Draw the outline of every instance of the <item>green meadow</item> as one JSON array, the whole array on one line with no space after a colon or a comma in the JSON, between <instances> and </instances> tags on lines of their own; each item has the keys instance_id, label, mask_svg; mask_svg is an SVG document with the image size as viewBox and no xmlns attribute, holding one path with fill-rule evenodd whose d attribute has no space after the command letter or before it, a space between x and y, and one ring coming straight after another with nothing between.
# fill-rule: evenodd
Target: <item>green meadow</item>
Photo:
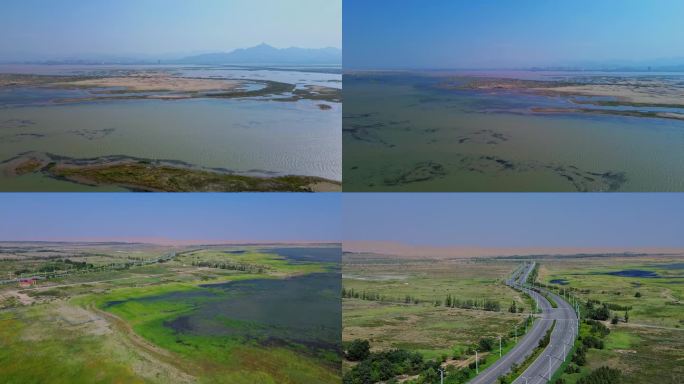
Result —
<instances>
[{"instance_id":1,"label":"green meadow","mask_svg":"<svg viewBox=\"0 0 684 384\"><path fill-rule=\"evenodd\" d=\"M324 262L301 262L284 257L263 248L210 247L177 252L172 260L128 269L79 274L41 283L37 286L24 289L6 286L1 288L0 331L0 376L8 383L292 383L336 383L340 382L339 331L339 276L339 256ZM289 323L274 323L257 316L266 306L280 312L302 313L310 322L301 325L296 317L284 317ZM319 285L314 297L301 288L313 282ZM31 302L17 302L17 296ZM329 254L339 253L332 247ZM4 300L13 298L12 305ZM292 335L306 335L300 339Z\"/></svg>"},{"instance_id":2,"label":"green meadow","mask_svg":"<svg viewBox=\"0 0 684 384\"><path fill-rule=\"evenodd\" d=\"M610 334L605 337L603 349L589 349L587 353L587 364L577 373L560 375L567 383L573 384L593 370L603 366L619 369L622 373L621 383L629 384L646 383L680 383L684 377L684 308L684 267L681 256L655 255L607 255L598 257L578 257L548 258L541 261L540 280L547 284L572 289L573 294L584 301L589 300L599 301L608 305L612 314L618 317L617 325L605 320L604 325L610 328Z\"/></svg>"},{"instance_id":3,"label":"green meadow","mask_svg":"<svg viewBox=\"0 0 684 384\"><path fill-rule=\"evenodd\" d=\"M444 365L458 367L467 366L472 359L466 351L482 338L506 337L532 312L532 304L527 298L503 284L504 279L517 266L517 262L490 262L486 260L430 260L426 259L408 260L379 255L345 254L343 258L343 291L358 293L361 297L343 297L343 342L349 342L356 339L369 340L372 351L384 351L397 348L420 353L427 359L445 360ZM447 297L460 302L475 302L476 308L445 307L444 303ZM485 310L479 306L484 300L500 304L499 310ZM509 307L513 302L524 310L519 313L509 313ZM354 364L346 361L344 370L349 370ZM487 361L494 362L494 356ZM486 358L486 352L480 355Z\"/></svg>"}]
</instances>

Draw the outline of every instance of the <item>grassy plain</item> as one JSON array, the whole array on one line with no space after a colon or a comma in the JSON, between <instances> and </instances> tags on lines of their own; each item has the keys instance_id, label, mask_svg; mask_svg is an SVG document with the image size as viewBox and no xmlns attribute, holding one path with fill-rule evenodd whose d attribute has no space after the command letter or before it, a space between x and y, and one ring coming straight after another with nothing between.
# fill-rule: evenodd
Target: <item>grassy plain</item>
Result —
<instances>
[{"instance_id":1,"label":"grassy plain","mask_svg":"<svg viewBox=\"0 0 684 384\"><path fill-rule=\"evenodd\" d=\"M684 312L684 264L680 255L609 255L600 257L578 257L548 258L540 261L539 280L548 284L554 281L557 286L573 289L573 293L584 300L597 300L613 306L628 307L628 322L624 321L624 310L612 310L620 318L617 324L604 323L612 330L606 337L604 349L590 349L587 353L587 365L578 373L561 375L566 382L572 384L592 370L605 365L619 369L622 373L621 383L680 383L684 378Z\"/></svg>"},{"instance_id":2,"label":"grassy plain","mask_svg":"<svg viewBox=\"0 0 684 384\"><path fill-rule=\"evenodd\" d=\"M632 307L629 313L631 323L665 327L684 328L684 262L681 256L643 256L588 257L566 258L554 260L543 260L539 274L541 282L549 283L553 280L565 280L568 285L556 284L562 287L569 287L580 290L574 294L583 299L594 299L603 302ZM627 277L618 274L644 274L643 272L652 273L654 277ZM636 297L638 291L641 297Z\"/></svg>"},{"instance_id":3,"label":"grassy plain","mask_svg":"<svg viewBox=\"0 0 684 384\"><path fill-rule=\"evenodd\" d=\"M457 259L451 260L413 259L401 259L374 254L345 253L343 257L343 286L345 290L379 296L380 300L364 300L360 298L343 298L343 342L358 339L369 340L372 352L398 348L421 353L426 359L440 359L443 355L447 356L447 365L467 366L469 361L465 354L466 350L481 338L505 336L532 311L530 302L518 293L503 284L503 279L517 266L517 262L490 262L486 260ZM457 300L492 300L500 303L500 312L479 309L448 308L442 305L448 295ZM507 311L513 301L524 308L523 312L514 314ZM411 296L411 303L406 303L406 296ZM351 363L347 362L345 368L349 370Z\"/></svg>"},{"instance_id":4,"label":"grassy plain","mask_svg":"<svg viewBox=\"0 0 684 384\"><path fill-rule=\"evenodd\" d=\"M18 287L16 283L0 285L0 376L8 383L300 383L308 382L337 383L340 379L338 351L290 342L280 342L235 336L228 332L210 336L192 331L184 332L170 326L175 319L191 313L208 300L218 302L232 295L232 290L218 287L227 282L279 280L334 271L336 262L294 262L260 247L207 247L180 248L158 247L144 254L152 258L174 251L174 257L167 261L121 269L76 273L58 278L39 281L38 286ZM32 253L15 251L27 249L26 245L17 244L10 247L3 246L0 271L5 276L19 268L33 271L75 252L62 244L37 244ZM114 245L102 246L106 251L90 249L84 244L78 255L89 262L116 263L127 262L131 253ZM264 329L264 324L216 316L220 330ZM222 262L226 268L199 266L199 262L210 263Z\"/></svg>"}]
</instances>

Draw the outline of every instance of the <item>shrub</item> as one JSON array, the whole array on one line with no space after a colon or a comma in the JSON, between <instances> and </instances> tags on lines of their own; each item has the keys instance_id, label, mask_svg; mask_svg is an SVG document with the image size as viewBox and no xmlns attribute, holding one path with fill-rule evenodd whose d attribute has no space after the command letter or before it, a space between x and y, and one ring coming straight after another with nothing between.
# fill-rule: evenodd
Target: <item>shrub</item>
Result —
<instances>
[{"instance_id":1,"label":"shrub","mask_svg":"<svg viewBox=\"0 0 684 384\"><path fill-rule=\"evenodd\" d=\"M364 360L369 357L370 353L370 345L368 340L363 340L357 339L349 343L346 354L346 358L351 361L359 361Z\"/></svg>"},{"instance_id":2,"label":"shrub","mask_svg":"<svg viewBox=\"0 0 684 384\"><path fill-rule=\"evenodd\" d=\"M586 347L582 346L578 348L577 348L572 358L572 362L573 362L579 366L584 366L586 363Z\"/></svg>"},{"instance_id":3,"label":"shrub","mask_svg":"<svg viewBox=\"0 0 684 384\"><path fill-rule=\"evenodd\" d=\"M493 338L483 338L479 340L478 345L481 350L486 351L490 351L493 349L495 342Z\"/></svg>"},{"instance_id":4,"label":"shrub","mask_svg":"<svg viewBox=\"0 0 684 384\"><path fill-rule=\"evenodd\" d=\"M582 341L583 345L587 347L587 348L602 349L604 348L604 344L602 340L594 336L590 335L585 337L584 337Z\"/></svg>"},{"instance_id":5,"label":"shrub","mask_svg":"<svg viewBox=\"0 0 684 384\"><path fill-rule=\"evenodd\" d=\"M621 374L619 370L604 366L593 371L588 375L579 379L576 384L618 384L620 381Z\"/></svg>"},{"instance_id":6,"label":"shrub","mask_svg":"<svg viewBox=\"0 0 684 384\"><path fill-rule=\"evenodd\" d=\"M568 364L565 369L565 373L571 374L580 372L580 368L576 365L572 364Z\"/></svg>"},{"instance_id":7,"label":"shrub","mask_svg":"<svg viewBox=\"0 0 684 384\"><path fill-rule=\"evenodd\" d=\"M591 333L598 336L602 338L606 336L610 333L610 329L607 327L602 323L598 321L589 319L585 321L586 324L591 325Z\"/></svg>"}]
</instances>

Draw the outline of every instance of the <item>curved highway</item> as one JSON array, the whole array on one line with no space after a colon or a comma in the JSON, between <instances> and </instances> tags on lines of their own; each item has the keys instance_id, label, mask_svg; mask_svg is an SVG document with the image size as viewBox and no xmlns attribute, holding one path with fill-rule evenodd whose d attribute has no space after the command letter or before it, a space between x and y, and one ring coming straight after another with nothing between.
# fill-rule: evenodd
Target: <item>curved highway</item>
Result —
<instances>
[{"instance_id":1,"label":"curved highway","mask_svg":"<svg viewBox=\"0 0 684 384\"><path fill-rule=\"evenodd\" d=\"M544 290L546 294L554 300L557 304L557 308L552 308L550 314L550 318L556 321L554 330L552 332L549 344L542 353L512 384L541 384L549 382L550 378L565 360L570 358L569 354L576 337L578 329L578 319L571 305L562 298L554 293Z\"/></svg>"},{"instance_id":2,"label":"curved highway","mask_svg":"<svg viewBox=\"0 0 684 384\"><path fill-rule=\"evenodd\" d=\"M498 378L508 373L513 365L520 365L535 349L555 320L556 324L551 335L551 341L539 357L515 380L513 384L535 384L546 383L549 379L549 371L552 376L569 353L574 340L577 329L577 318L574 311L570 305L555 294L545 291L557 304L558 308L553 308L548 300L538 292L527 288L526 281L530 274L534 270L536 263L532 262L524 265L515 271L506 283L513 288L525 292L537 302L541 311L539 318L534 323L531 330L521 338L517 344L505 355L469 382L473 384L493 384L498 382Z\"/></svg>"}]
</instances>

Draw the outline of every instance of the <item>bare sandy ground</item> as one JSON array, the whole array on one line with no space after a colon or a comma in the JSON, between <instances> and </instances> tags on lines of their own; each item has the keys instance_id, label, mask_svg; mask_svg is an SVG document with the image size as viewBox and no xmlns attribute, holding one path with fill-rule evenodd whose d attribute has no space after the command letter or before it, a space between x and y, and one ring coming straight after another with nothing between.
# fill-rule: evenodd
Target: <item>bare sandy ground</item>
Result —
<instances>
[{"instance_id":1,"label":"bare sandy ground","mask_svg":"<svg viewBox=\"0 0 684 384\"><path fill-rule=\"evenodd\" d=\"M311 190L314 192L341 192L342 190L342 186L340 183L328 182L318 182L310 185Z\"/></svg>"},{"instance_id":2,"label":"bare sandy ground","mask_svg":"<svg viewBox=\"0 0 684 384\"><path fill-rule=\"evenodd\" d=\"M184 78L174 77L165 73L154 73L141 76L110 77L53 83L52 86L60 87L101 88L115 87L122 88L132 92L153 92L157 91L186 92L227 91L232 91L241 86L244 82L233 80Z\"/></svg>"},{"instance_id":3,"label":"bare sandy ground","mask_svg":"<svg viewBox=\"0 0 684 384\"><path fill-rule=\"evenodd\" d=\"M457 89L461 88L481 90L500 90L523 91L535 94L555 96L574 97L582 96L611 98L616 100L609 105L636 105L684 107L684 87L675 84L666 80L633 78L615 78L607 79L601 82L583 84L579 83L566 83L550 81L488 78L473 78L465 86L446 83L439 86L448 89L453 88ZM593 100L585 102L590 105L598 102Z\"/></svg>"},{"instance_id":4,"label":"bare sandy ground","mask_svg":"<svg viewBox=\"0 0 684 384\"><path fill-rule=\"evenodd\" d=\"M684 87L677 88L664 86L663 84L657 85L647 85L637 82L625 84L606 84L565 86L555 87L529 88L533 91L548 92L566 94L570 96L584 96L613 97L623 102L628 103L655 105L678 105L684 107Z\"/></svg>"},{"instance_id":5,"label":"bare sandy ground","mask_svg":"<svg viewBox=\"0 0 684 384\"><path fill-rule=\"evenodd\" d=\"M0 301L14 297L20 304L25 306L33 304L36 300L24 293L22 293L17 290L8 291L0 294Z\"/></svg>"},{"instance_id":6,"label":"bare sandy ground","mask_svg":"<svg viewBox=\"0 0 684 384\"><path fill-rule=\"evenodd\" d=\"M373 253L396 256L402 258L463 258L526 255L563 255L586 254L615 254L628 252L633 253L664 254L684 254L684 249L678 248L625 248L607 247L603 248L597 247L540 247L518 248L509 248L454 246L449 247L417 246L392 242L346 241L342 245L345 252L364 253Z\"/></svg>"}]
</instances>

